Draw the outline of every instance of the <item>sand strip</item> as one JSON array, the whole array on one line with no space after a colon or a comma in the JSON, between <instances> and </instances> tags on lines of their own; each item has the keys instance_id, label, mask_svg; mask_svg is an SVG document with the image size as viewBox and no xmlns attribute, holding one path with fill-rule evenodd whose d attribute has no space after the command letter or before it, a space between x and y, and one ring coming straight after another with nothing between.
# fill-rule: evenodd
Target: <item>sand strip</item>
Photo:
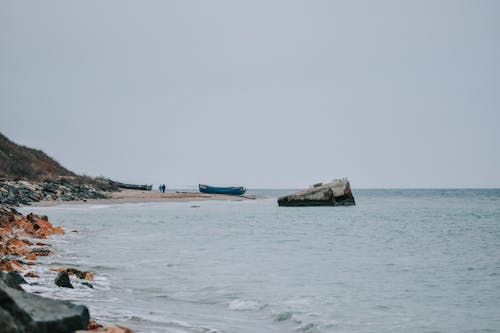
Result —
<instances>
[{"instance_id":1,"label":"sand strip","mask_svg":"<svg viewBox=\"0 0 500 333\"><path fill-rule=\"evenodd\" d=\"M50 200L45 200L38 202L32 202L31 206L51 206L63 204L109 204L132 203L161 202L179 202L200 201L209 200L236 201L251 200L259 198L259 197L247 195L241 196L236 196L217 194L209 194L193 192L167 192L132 190L124 189L119 192L113 192L111 198L107 199L92 199L68 201Z\"/></svg>"}]
</instances>

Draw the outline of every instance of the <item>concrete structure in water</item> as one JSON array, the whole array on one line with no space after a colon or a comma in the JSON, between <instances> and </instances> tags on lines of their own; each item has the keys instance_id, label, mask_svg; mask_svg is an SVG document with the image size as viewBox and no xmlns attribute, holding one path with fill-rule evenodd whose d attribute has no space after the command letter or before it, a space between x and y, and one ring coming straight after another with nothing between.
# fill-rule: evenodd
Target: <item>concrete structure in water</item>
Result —
<instances>
[{"instance_id":1,"label":"concrete structure in water","mask_svg":"<svg viewBox=\"0 0 500 333\"><path fill-rule=\"evenodd\" d=\"M356 204L351 190L349 181L345 177L325 184L320 183L312 185L309 189L278 198L278 202L279 206L351 206Z\"/></svg>"}]
</instances>

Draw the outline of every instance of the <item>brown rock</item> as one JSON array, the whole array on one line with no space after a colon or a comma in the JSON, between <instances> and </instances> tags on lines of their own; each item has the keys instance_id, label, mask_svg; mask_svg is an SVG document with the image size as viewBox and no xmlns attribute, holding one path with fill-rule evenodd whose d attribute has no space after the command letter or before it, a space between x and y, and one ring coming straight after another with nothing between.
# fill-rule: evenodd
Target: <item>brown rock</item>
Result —
<instances>
[{"instance_id":1,"label":"brown rock","mask_svg":"<svg viewBox=\"0 0 500 333\"><path fill-rule=\"evenodd\" d=\"M117 326L111 325L113 326L108 326L95 329L88 331L77 331L74 333L136 333L132 330L121 326Z\"/></svg>"},{"instance_id":2,"label":"brown rock","mask_svg":"<svg viewBox=\"0 0 500 333\"><path fill-rule=\"evenodd\" d=\"M6 241L6 243L7 246L13 246L24 247L25 245L23 241L22 243L22 240L14 238L12 238Z\"/></svg>"},{"instance_id":3,"label":"brown rock","mask_svg":"<svg viewBox=\"0 0 500 333\"><path fill-rule=\"evenodd\" d=\"M39 219L33 224L35 229L44 228L49 230L53 228L53 226L50 222L40 219Z\"/></svg>"},{"instance_id":4,"label":"brown rock","mask_svg":"<svg viewBox=\"0 0 500 333\"><path fill-rule=\"evenodd\" d=\"M9 255L12 254L12 250L9 248L5 246L1 245L0 251L5 257L5 255Z\"/></svg>"},{"instance_id":5,"label":"brown rock","mask_svg":"<svg viewBox=\"0 0 500 333\"><path fill-rule=\"evenodd\" d=\"M0 237L9 233L12 231L12 227L8 225L0 224Z\"/></svg>"},{"instance_id":6,"label":"brown rock","mask_svg":"<svg viewBox=\"0 0 500 333\"><path fill-rule=\"evenodd\" d=\"M67 269L63 268L49 268L50 271L57 272L65 271Z\"/></svg>"},{"instance_id":7,"label":"brown rock","mask_svg":"<svg viewBox=\"0 0 500 333\"><path fill-rule=\"evenodd\" d=\"M20 217L15 216L15 225L18 227L31 235L32 235L35 233L35 229L31 223L25 219Z\"/></svg>"},{"instance_id":8,"label":"brown rock","mask_svg":"<svg viewBox=\"0 0 500 333\"><path fill-rule=\"evenodd\" d=\"M93 276L91 272L86 272L80 271L76 269L72 268L69 268L65 271L70 275L74 275L80 279L85 279L89 281L94 281Z\"/></svg>"},{"instance_id":9,"label":"brown rock","mask_svg":"<svg viewBox=\"0 0 500 333\"><path fill-rule=\"evenodd\" d=\"M27 239L22 239L23 243L24 243L29 246L32 246L33 244L34 243Z\"/></svg>"},{"instance_id":10,"label":"brown rock","mask_svg":"<svg viewBox=\"0 0 500 333\"><path fill-rule=\"evenodd\" d=\"M87 326L87 330L93 330L103 327L103 326L92 320L91 320Z\"/></svg>"},{"instance_id":11,"label":"brown rock","mask_svg":"<svg viewBox=\"0 0 500 333\"><path fill-rule=\"evenodd\" d=\"M35 254L37 256L47 256L52 254L52 251L48 250L50 249L42 248L35 248L29 253L31 254Z\"/></svg>"},{"instance_id":12,"label":"brown rock","mask_svg":"<svg viewBox=\"0 0 500 333\"><path fill-rule=\"evenodd\" d=\"M17 272L21 272L25 270L25 268L18 262L14 260L8 260L0 262L0 270L2 270L8 272L13 272L11 271Z\"/></svg>"},{"instance_id":13,"label":"brown rock","mask_svg":"<svg viewBox=\"0 0 500 333\"><path fill-rule=\"evenodd\" d=\"M42 239L45 239L52 234L49 229L43 228L39 228L35 233L34 237Z\"/></svg>"},{"instance_id":14,"label":"brown rock","mask_svg":"<svg viewBox=\"0 0 500 333\"><path fill-rule=\"evenodd\" d=\"M31 271L29 272L24 275L25 277L36 278L40 278L40 276L35 273L36 272Z\"/></svg>"},{"instance_id":15,"label":"brown rock","mask_svg":"<svg viewBox=\"0 0 500 333\"><path fill-rule=\"evenodd\" d=\"M62 227L55 227L51 230L54 235L64 235L65 233L65 232Z\"/></svg>"},{"instance_id":16,"label":"brown rock","mask_svg":"<svg viewBox=\"0 0 500 333\"><path fill-rule=\"evenodd\" d=\"M12 238L8 240L7 240L5 244L8 249L9 249L11 254L16 254L22 256L26 254L29 250L25 243L21 240L16 238Z\"/></svg>"},{"instance_id":17,"label":"brown rock","mask_svg":"<svg viewBox=\"0 0 500 333\"><path fill-rule=\"evenodd\" d=\"M26 258L28 260L34 261L38 259L37 258L36 254L32 253L31 253L27 255Z\"/></svg>"}]
</instances>

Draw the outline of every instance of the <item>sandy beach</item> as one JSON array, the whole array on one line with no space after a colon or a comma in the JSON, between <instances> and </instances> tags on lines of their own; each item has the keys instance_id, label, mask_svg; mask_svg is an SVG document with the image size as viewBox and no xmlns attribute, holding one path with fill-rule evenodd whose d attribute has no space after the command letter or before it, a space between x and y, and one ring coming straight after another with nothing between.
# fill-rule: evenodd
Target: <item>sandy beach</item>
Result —
<instances>
[{"instance_id":1,"label":"sandy beach","mask_svg":"<svg viewBox=\"0 0 500 333\"><path fill-rule=\"evenodd\" d=\"M209 194L193 192L166 192L134 190L123 189L122 191L112 193L112 197L108 199L90 199L66 201L54 200L43 200L39 202L34 202L30 204L33 206L52 206L66 203L71 204L109 204L132 203L159 202L184 202L195 201L214 200L237 201L258 199L259 197L250 195L236 196L217 194Z\"/></svg>"}]
</instances>

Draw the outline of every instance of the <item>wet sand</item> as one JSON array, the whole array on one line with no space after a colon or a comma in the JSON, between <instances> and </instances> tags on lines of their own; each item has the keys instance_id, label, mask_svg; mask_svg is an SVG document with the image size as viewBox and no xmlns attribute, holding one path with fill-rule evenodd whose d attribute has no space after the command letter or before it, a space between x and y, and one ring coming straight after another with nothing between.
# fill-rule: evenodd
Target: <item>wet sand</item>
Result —
<instances>
[{"instance_id":1,"label":"wet sand","mask_svg":"<svg viewBox=\"0 0 500 333\"><path fill-rule=\"evenodd\" d=\"M193 192L168 192L164 193L156 191L148 191L123 189L119 192L113 192L111 198L107 199L92 199L69 201L47 200L32 203L32 206L50 206L64 204L108 204L131 203L160 202L186 202L193 201L216 200L229 200L237 201L258 199L258 197L249 195L237 196L214 194L209 194Z\"/></svg>"}]
</instances>

